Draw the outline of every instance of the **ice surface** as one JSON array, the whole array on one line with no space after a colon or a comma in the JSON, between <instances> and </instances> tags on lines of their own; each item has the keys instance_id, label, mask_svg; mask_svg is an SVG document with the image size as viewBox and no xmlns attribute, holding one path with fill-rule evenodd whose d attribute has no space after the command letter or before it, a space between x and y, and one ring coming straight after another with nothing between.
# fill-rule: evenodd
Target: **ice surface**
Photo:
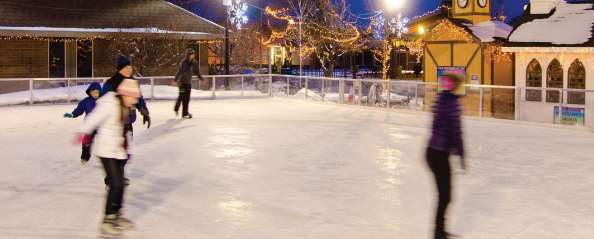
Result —
<instances>
[{"instance_id":1,"label":"ice surface","mask_svg":"<svg viewBox=\"0 0 594 239\"><path fill-rule=\"evenodd\" d=\"M126 168L131 183L126 192L124 207L126 216L137 224L137 231L126 234L126 238L351 238L429 238L436 199L433 179L424 160L424 152L431 123L431 115L390 112L281 99L256 99L252 100L193 100L189 106L194 119L174 118L173 101L147 101L153 124L148 130L138 121L134 126L135 156ZM591 238L594 234L593 173L594 138L590 132L585 132L485 122L465 119L463 123L470 172L465 175L454 175L453 201L449 211L449 230L472 239L483 238ZM0 107L0 153L0 238L22 239L53 238L96 238L104 209L103 169L95 157L82 168L79 162L81 147L72 143L76 128L84 119L62 119L63 113L73 111L75 104L12 106Z\"/></svg>"},{"instance_id":2,"label":"ice surface","mask_svg":"<svg viewBox=\"0 0 594 239\"><path fill-rule=\"evenodd\" d=\"M556 7L555 13L551 17L544 19L537 19L522 25L515 30L509 37L509 42L540 42L551 43L560 45L565 44L583 44L592 38L592 29L594 25L594 15L593 4L589 3L570 4L565 1L559 1Z\"/></svg>"}]
</instances>

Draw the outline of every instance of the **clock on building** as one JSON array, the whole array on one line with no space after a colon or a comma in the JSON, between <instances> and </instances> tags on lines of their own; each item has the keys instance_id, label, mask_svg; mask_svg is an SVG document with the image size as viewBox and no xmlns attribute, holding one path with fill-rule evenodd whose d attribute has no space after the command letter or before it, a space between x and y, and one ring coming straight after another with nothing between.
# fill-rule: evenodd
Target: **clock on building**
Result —
<instances>
[{"instance_id":1,"label":"clock on building","mask_svg":"<svg viewBox=\"0 0 594 239\"><path fill-rule=\"evenodd\" d=\"M488 2L488 0L476 0L478 1L478 5L482 8L486 7Z\"/></svg>"},{"instance_id":2,"label":"clock on building","mask_svg":"<svg viewBox=\"0 0 594 239\"><path fill-rule=\"evenodd\" d=\"M457 0L457 3L460 8L465 8L468 4L468 0Z\"/></svg>"}]
</instances>

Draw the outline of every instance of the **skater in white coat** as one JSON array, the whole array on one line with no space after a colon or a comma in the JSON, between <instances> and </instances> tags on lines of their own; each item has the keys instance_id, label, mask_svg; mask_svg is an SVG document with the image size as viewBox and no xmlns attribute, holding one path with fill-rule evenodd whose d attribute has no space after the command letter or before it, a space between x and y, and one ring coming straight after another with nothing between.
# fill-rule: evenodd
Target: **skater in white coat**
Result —
<instances>
[{"instance_id":1,"label":"skater in white coat","mask_svg":"<svg viewBox=\"0 0 594 239\"><path fill-rule=\"evenodd\" d=\"M105 209L105 216L100 229L101 234L108 236L116 236L121 234L123 230L132 229L134 224L122 217L121 210L124 191L124 166L130 156L127 137L124 132L124 124L129 121L130 113L129 108L136 104L141 95L140 89L137 81L129 78L125 78L115 91L108 92L97 100L97 104L92 113L88 115L85 122L78 130L79 134L78 137L79 141L84 141L91 132L98 127L95 143L95 153L101 160L104 166L106 176L111 185L108 192Z\"/></svg>"}]
</instances>

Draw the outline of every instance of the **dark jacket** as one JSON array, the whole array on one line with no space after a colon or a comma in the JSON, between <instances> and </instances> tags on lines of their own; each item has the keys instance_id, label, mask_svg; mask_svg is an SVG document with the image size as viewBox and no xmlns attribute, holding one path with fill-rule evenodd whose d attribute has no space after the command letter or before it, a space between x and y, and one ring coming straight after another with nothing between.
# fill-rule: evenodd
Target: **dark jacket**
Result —
<instances>
[{"instance_id":1,"label":"dark jacket","mask_svg":"<svg viewBox=\"0 0 594 239\"><path fill-rule=\"evenodd\" d=\"M443 91L440 95L433 109L434 116L432 128L432 135L428 147L438 150L447 152L464 157L464 151L461 128L461 112L458 100L459 96L455 95L450 91Z\"/></svg>"},{"instance_id":2,"label":"dark jacket","mask_svg":"<svg viewBox=\"0 0 594 239\"><path fill-rule=\"evenodd\" d=\"M93 90L101 91L101 87L100 83L94 82L87 88L86 93L88 96L80 102L79 103L77 107L72 113L72 117L75 118L83 114L84 114L88 115L94 108L96 104L96 99L92 97L91 98L90 92Z\"/></svg>"},{"instance_id":3,"label":"dark jacket","mask_svg":"<svg viewBox=\"0 0 594 239\"><path fill-rule=\"evenodd\" d=\"M198 62L194 59L190 61L189 55L190 57L189 53L191 49L187 49L185 54L185 58L179 63L179 67L177 72L175 76L175 80L176 82L180 82L184 84L191 84L191 79L193 75L196 75L200 80L204 80L203 79L199 71L199 66Z\"/></svg>"},{"instance_id":4,"label":"dark jacket","mask_svg":"<svg viewBox=\"0 0 594 239\"><path fill-rule=\"evenodd\" d=\"M116 72L114 76L113 76L108 80L106 81L101 90L100 97L104 96L107 92L114 91L115 93L115 90L126 77L125 77L119 73ZM143 108L146 109L146 102L144 101L142 96L138 99L138 103L134 106L139 110ZM136 119L136 110L133 109L130 115L130 123L134 123ZM147 112L148 115L148 109L146 112Z\"/></svg>"}]
</instances>

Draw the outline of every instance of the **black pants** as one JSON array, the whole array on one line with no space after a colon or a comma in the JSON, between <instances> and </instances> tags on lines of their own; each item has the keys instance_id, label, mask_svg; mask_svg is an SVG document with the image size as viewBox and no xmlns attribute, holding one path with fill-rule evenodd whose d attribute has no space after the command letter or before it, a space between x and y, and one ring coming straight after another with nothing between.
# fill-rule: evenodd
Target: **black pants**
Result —
<instances>
[{"instance_id":1,"label":"black pants","mask_svg":"<svg viewBox=\"0 0 594 239\"><path fill-rule=\"evenodd\" d=\"M87 161L90 159L91 155L91 146L93 142L95 136L97 132L96 130L92 132L90 136L90 140L87 144L83 144L82 147L81 159L83 159Z\"/></svg>"},{"instance_id":2,"label":"black pants","mask_svg":"<svg viewBox=\"0 0 594 239\"><path fill-rule=\"evenodd\" d=\"M445 216L446 210L451 199L451 170L449 160L450 153L448 152L427 148L427 162L435 177L437 188L439 195L439 201L438 203L435 221L435 239L445 238Z\"/></svg>"},{"instance_id":3,"label":"black pants","mask_svg":"<svg viewBox=\"0 0 594 239\"><path fill-rule=\"evenodd\" d=\"M124 135L125 139L124 144L124 148L128 148L129 141L133 138L133 129L132 124L124 124ZM108 177L106 176L104 180L105 185L110 185ZM124 165L125 166L127 162L127 160L125 160ZM130 158L130 154L128 154L128 159ZM127 187L128 183L128 182L126 182L125 184ZM127 181L129 181L125 178L124 177L125 181ZM130 135L127 134L130 133ZM132 138L129 138L130 137Z\"/></svg>"},{"instance_id":4,"label":"black pants","mask_svg":"<svg viewBox=\"0 0 594 239\"><path fill-rule=\"evenodd\" d=\"M122 203L124 191L124 167L127 161L128 160L121 160L110 158L101 158L107 176L106 177L110 185L107 197L106 205L105 210L105 215L116 214L118 213L122 206Z\"/></svg>"},{"instance_id":5,"label":"black pants","mask_svg":"<svg viewBox=\"0 0 594 239\"><path fill-rule=\"evenodd\" d=\"M191 84L185 84L180 82L178 98L175 105L174 110L175 111L177 112L179 110L180 104L183 104L182 115L183 116L187 115L189 113L188 111L190 98L191 90Z\"/></svg>"}]
</instances>

